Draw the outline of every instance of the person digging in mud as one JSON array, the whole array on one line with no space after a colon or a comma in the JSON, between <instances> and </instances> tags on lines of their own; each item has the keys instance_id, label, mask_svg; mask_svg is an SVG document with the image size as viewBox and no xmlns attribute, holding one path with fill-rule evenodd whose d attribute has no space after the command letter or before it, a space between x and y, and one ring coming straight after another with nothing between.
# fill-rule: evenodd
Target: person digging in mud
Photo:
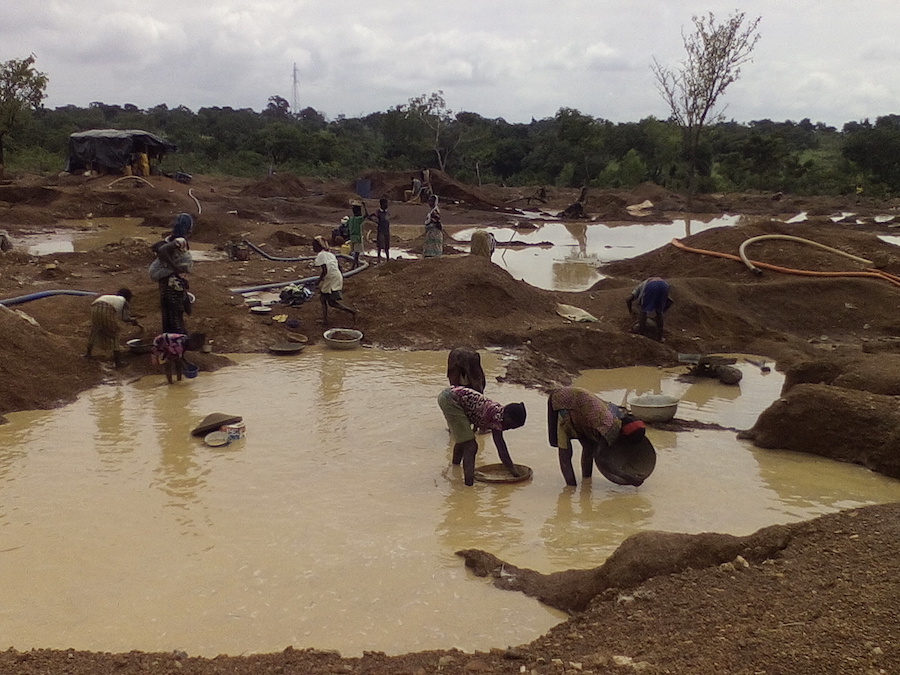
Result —
<instances>
[{"instance_id":1,"label":"person digging in mud","mask_svg":"<svg viewBox=\"0 0 900 675\"><path fill-rule=\"evenodd\" d=\"M188 335L176 333L162 333L154 338L152 348L152 355L154 363L163 366L168 384L173 384L173 376L177 376L178 381L182 380L185 365L193 365L185 356L186 351L199 351L206 342L206 335L202 333L192 333Z\"/></svg>"},{"instance_id":2,"label":"person digging in mud","mask_svg":"<svg viewBox=\"0 0 900 675\"><path fill-rule=\"evenodd\" d=\"M461 386L471 388L483 395L486 384L486 377L482 368L480 356L477 351L467 348L455 348L448 354L447 375L450 386Z\"/></svg>"},{"instance_id":3,"label":"person digging in mud","mask_svg":"<svg viewBox=\"0 0 900 675\"><path fill-rule=\"evenodd\" d=\"M642 335L647 335L648 329L648 317L652 313L654 317L654 339L663 343L664 315L674 303L669 296L670 285L660 277L649 277L635 287L630 296L625 300L629 313L633 313L632 305L636 299L639 307L639 315L638 332Z\"/></svg>"},{"instance_id":4,"label":"person digging in mud","mask_svg":"<svg viewBox=\"0 0 900 675\"><path fill-rule=\"evenodd\" d=\"M320 236L316 236L313 241L312 247L316 255L313 265L320 268L320 275L318 280L322 310L322 323L328 326L328 306L350 313L355 321L359 311L342 303L343 276L340 270L336 256L328 250L327 242Z\"/></svg>"},{"instance_id":5,"label":"person digging in mud","mask_svg":"<svg viewBox=\"0 0 900 675\"><path fill-rule=\"evenodd\" d=\"M559 465L567 486L577 486L572 464L572 439L578 440L582 447L581 462L582 478L590 478L595 463L602 475L615 484L640 486L655 468L655 450L645 435L645 424L613 404L603 400L586 390L574 387L562 387L552 391L548 399L548 437L550 445L558 448Z\"/></svg>"},{"instance_id":6,"label":"person digging in mud","mask_svg":"<svg viewBox=\"0 0 900 675\"><path fill-rule=\"evenodd\" d=\"M140 328L137 319L131 317L129 312L132 293L129 288L120 288L115 295L101 295L91 303L91 328L85 358L91 358L94 348L112 351L115 366L119 368L122 364L123 347L120 343L121 321Z\"/></svg>"},{"instance_id":7,"label":"person digging in mud","mask_svg":"<svg viewBox=\"0 0 900 675\"><path fill-rule=\"evenodd\" d=\"M475 467L475 459L478 449L475 432L484 433L491 431L494 443L501 461L513 477L520 477L519 471L511 460L503 434L505 430L518 428L524 425L526 420L526 411L524 403L512 403L505 405L492 401L473 389L461 386L452 386L443 390L438 397L438 404L447 422L454 444L451 462L455 465L462 463L465 485L470 486L474 485Z\"/></svg>"}]
</instances>

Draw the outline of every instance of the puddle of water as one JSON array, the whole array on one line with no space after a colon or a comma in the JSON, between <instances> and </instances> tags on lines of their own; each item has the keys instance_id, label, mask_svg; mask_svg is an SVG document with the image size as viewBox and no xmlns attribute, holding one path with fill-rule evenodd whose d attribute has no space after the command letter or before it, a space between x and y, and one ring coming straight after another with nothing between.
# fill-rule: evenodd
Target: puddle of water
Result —
<instances>
[{"instance_id":1,"label":"puddle of water","mask_svg":"<svg viewBox=\"0 0 900 675\"><path fill-rule=\"evenodd\" d=\"M0 430L1 636L17 650L45 647L110 651L183 649L196 655L279 651L286 646L332 648L352 656L371 649L394 653L437 648L485 649L530 641L564 618L521 594L500 591L468 573L454 551L475 547L542 572L597 566L629 535L646 529L746 534L771 523L795 521L846 507L900 500L900 483L857 467L799 454L758 450L725 431L649 432L660 456L655 474L639 489L615 486L597 476L574 489L565 487L544 427L546 400L539 392L493 381L504 370L497 354L484 353L489 395L502 402L522 399L529 409L528 424L506 434L513 460L533 467L535 477L526 484L463 486L459 467L451 467L448 434L434 399L445 384L446 353L310 348L297 357L241 356L239 365L167 387L161 374L131 385L96 388L59 410L11 414ZM587 373L577 382L616 402L650 391L680 395L679 415L746 428L780 391L782 376L742 364L744 380L735 388L710 380L689 384L675 381L680 369L635 368ZM202 416L217 411L243 415L247 438L222 448L210 448L188 434ZM498 461L489 439L478 462Z\"/></svg>"},{"instance_id":2,"label":"puddle of water","mask_svg":"<svg viewBox=\"0 0 900 675\"><path fill-rule=\"evenodd\" d=\"M546 248L533 246L523 249L499 248L491 259L516 278L543 289L562 291L579 291L587 289L604 276L596 268L604 263L635 257L656 249L676 238L688 236L716 227L733 226L739 221L740 216L724 216L707 222L689 219L664 223L625 223L612 225L596 223L550 222L539 224L533 229L523 230L495 227L480 228L493 233L499 243L518 242L531 244L550 243ZM454 233L455 238L468 242L475 227Z\"/></svg>"},{"instance_id":3,"label":"puddle of water","mask_svg":"<svg viewBox=\"0 0 900 675\"><path fill-rule=\"evenodd\" d=\"M62 220L59 227L40 233L16 237L14 242L17 247L24 247L29 255L44 256L60 253L81 252L96 250L112 243L117 243L126 237L147 239L151 243L168 233L142 226L143 218L114 217L79 220ZM195 261L224 259L228 256L222 251L216 251L212 245L193 242L191 246Z\"/></svg>"}]
</instances>

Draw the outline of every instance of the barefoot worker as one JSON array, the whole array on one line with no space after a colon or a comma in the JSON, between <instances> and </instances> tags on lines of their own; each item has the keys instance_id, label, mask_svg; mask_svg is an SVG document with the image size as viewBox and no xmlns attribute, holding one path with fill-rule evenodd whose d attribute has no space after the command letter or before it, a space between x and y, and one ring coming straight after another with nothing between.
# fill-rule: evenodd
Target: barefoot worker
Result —
<instances>
[{"instance_id":1,"label":"barefoot worker","mask_svg":"<svg viewBox=\"0 0 900 675\"><path fill-rule=\"evenodd\" d=\"M670 285L660 277L649 277L635 287L630 296L625 300L629 313L632 313L632 304L636 299L638 303L640 314L639 318L638 331L641 335L647 335L647 322L649 314L653 313L655 324L655 339L661 343L663 339L664 315L674 303L669 296Z\"/></svg>"},{"instance_id":2,"label":"barefoot worker","mask_svg":"<svg viewBox=\"0 0 900 675\"><path fill-rule=\"evenodd\" d=\"M461 386L452 386L439 393L438 403L448 425L454 445L451 463L458 465L462 462L465 483L468 487L474 484L475 466L475 459L478 448L475 432L484 433L490 430L500 459L512 476L519 477L519 472L511 460L503 434L505 430L522 427L526 420L526 411L524 403L512 403L505 405L492 401L473 389Z\"/></svg>"},{"instance_id":3,"label":"barefoot worker","mask_svg":"<svg viewBox=\"0 0 900 675\"><path fill-rule=\"evenodd\" d=\"M120 321L139 327L138 321L129 315L129 303L133 293L127 288L120 288L115 295L101 295L91 303L91 321L90 334L85 355L86 358L91 358L94 348L104 349L112 352L115 366L122 366L122 354L124 350L120 342L121 325Z\"/></svg>"},{"instance_id":4,"label":"barefoot worker","mask_svg":"<svg viewBox=\"0 0 900 675\"><path fill-rule=\"evenodd\" d=\"M320 268L320 274L318 282L323 316L322 320L324 324L328 325L328 307L330 306L350 314L355 318L358 312L342 303L343 276L340 270L336 256L330 252L324 238L318 236L313 239L312 247L316 255L313 265Z\"/></svg>"},{"instance_id":5,"label":"barefoot worker","mask_svg":"<svg viewBox=\"0 0 900 675\"><path fill-rule=\"evenodd\" d=\"M181 382L185 366L192 365L185 355L186 351L199 351L206 342L206 335L202 333L181 334L177 333L163 333L154 338L152 346L152 357L155 364L163 366L168 384L173 384L173 375L177 376L177 380Z\"/></svg>"},{"instance_id":6,"label":"barefoot worker","mask_svg":"<svg viewBox=\"0 0 900 675\"><path fill-rule=\"evenodd\" d=\"M591 477L594 462L606 478L617 484L640 486L653 471L656 459L655 450L645 435L645 424L612 403L608 403L586 390L574 387L562 387L551 392L548 401L548 436L550 445L558 448L559 465L567 485L577 485L572 465L572 439L578 440L582 445L581 464L583 478Z\"/></svg>"}]
</instances>

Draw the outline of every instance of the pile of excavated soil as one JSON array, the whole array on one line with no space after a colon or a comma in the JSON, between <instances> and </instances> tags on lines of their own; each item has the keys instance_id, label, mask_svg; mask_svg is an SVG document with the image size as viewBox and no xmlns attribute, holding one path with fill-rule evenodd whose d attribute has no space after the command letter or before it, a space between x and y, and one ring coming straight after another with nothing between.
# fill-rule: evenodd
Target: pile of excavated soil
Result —
<instances>
[{"instance_id":1,"label":"pile of excavated soil","mask_svg":"<svg viewBox=\"0 0 900 675\"><path fill-rule=\"evenodd\" d=\"M308 191L300 178L290 173L276 173L243 188L239 194L260 197L303 197L307 195Z\"/></svg>"}]
</instances>

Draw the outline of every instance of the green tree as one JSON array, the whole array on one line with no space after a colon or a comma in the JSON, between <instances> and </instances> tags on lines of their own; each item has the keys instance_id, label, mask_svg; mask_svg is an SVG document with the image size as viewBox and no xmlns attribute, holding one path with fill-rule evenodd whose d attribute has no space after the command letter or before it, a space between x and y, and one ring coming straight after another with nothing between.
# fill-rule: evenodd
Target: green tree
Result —
<instances>
[{"instance_id":1,"label":"green tree","mask_svg":"<svg viewBox=\"0 0 900 675\"><path fill-rule=\"evenodd\" d=\"M408 116L419 119L430 131L431 149L435 155L439 169L444 171L448 161L460 141L460 135L454 127L454 119L453 112L448 108L440 90L429 95L422 94L421 96L409 99L408 103L402 108L404 113Z\"/></svg>"},{"instance_id":2,"label":"green tree","mask_svg":"<svg viewBox=\"0 0 900 675\"><path fill-rule=\"evenodd\" d=\"M6 137L20 127L28 113L41 107L48 81L48 77L34 68L35 58L33 54L24 59L12 59L0 64L0 175L3 175L5 165L4 144Z\"/></svg>"},{"instance_id":3,"label":"green tree","mask_svg":"<svg viewBox=\"0 0 900 675\"><path fill-rule=\"evenodd\" d=\"M683 129L688 168L688 186L686 200L689 209L696 190L701 136L706 125L721 120L722 114L714 110L717 102L728 86L739 78L742 65L749 61L760 36L757 30L760 16L745 23L745 14L738 11L721 24L711 11L705 16L693 16L694 31L691 35L681 34L687 56L677 71L664 66L654 58L652 68L660 92L670 109L673 119Z\"/></svg>"}]
</instances>

